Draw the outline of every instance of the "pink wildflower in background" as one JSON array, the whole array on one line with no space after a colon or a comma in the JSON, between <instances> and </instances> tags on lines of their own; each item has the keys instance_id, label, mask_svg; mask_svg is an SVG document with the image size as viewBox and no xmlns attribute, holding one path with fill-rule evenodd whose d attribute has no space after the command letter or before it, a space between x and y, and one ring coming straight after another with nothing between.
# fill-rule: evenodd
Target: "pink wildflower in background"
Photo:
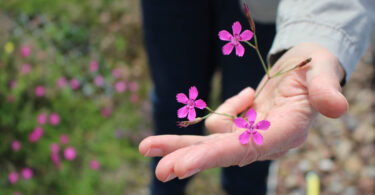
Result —
<instances>
[{"instance_id":1,"label":"pink wildflower in background","mask_svg":"<svg viewBox=\"0 0 375 195\"><path fill-rule=\"evenodd\" d=\"M19 177L17 173L15 172L11 172L8 176L8 181L12 184L14 184L18 181Z\"/></svg>"},{"instance_id":2,"label":"pink wildflower in background","mask_svg":"<svg viewBox=\"0 0 375 195\"><path fill-rule=\"evenodd\" d=\"M126 89L126 85L125 81L119 81L115 84L115 88L118 93L123 93Z\"/></svg>"},{"instance_id":3,"label":"pink wildflower in background","mask_svg":"<svg viewBox=\"0 0 375 195\"><path fill-rule=\"evenodd\" d=\"M30 64L23 64L21 67L20 72L25 75L29 73L31 69L31 68Z\"/></svg>"},{"instance_id":4,"label":"pink wildflower in background","mask_svg":"<svg viewBox=\"0 0 375 195\"><path fill-rule=\"evenodd\" d=\"M61 167L61 162L60 157L58 153L51 153L51 159L53 163L56 167L56 168L60 169Z\"/></svg>"},{"instance_id":5,"label":"pink wildflower in background","mask_svg":"<svg viewBox=\"0 0 375 195\"><path fill-rule=\"evenodd\" d=\"M198 95L198 91L196 87L194 86L192 86L189 90L189 98L183 93L178 93L176 96L177 101L180 103L186 104L186 105L178 110L178 118L185 118L187 115L189 121L194 121L196 117L196 113L195 108L202 109L206 108L207 105L206 104L202 99L194 100L196 99Z\"/></svg>"},{"instance_id":6,"label":"pink wildflower in background","mask_svg":"<svg viewBox=\"0 0 375 195\"><path fill-rule=\"evenodd\" d=\"M33 173L32 169L28 168L24 168L23 170L22 168L21 174L23 178L27 180L32 178L33 177Z\"/></svg>"},{"instance_id":7,"label":"pink wildflower in background","mask_svg":"<svg viewBox=\"0 0 375 195\"><path fill-rule=\"evenodd\" d=\"M15 99L13 95L9 95L7 98L8 102L10 103L14 103Z\"/></svg>"},{"instance_id":8,"label":"pink wildflower in background","mask_svg":"<svg viewBox=\"0 0 375 195\"><path fill-rule=\"evenodd\" d=\"M120 78L122 73L121 74L121 70L119 68L115 68L114 70L113 68L112 75L114 78Z\"/></svg>"},{"instance_id":9,"label":"pink wildflower in background","mask_svg":"<svg viewBox=\"0 0 375 195\"><path fill-rule=\"evenodd\" d=\"M223 30L219 32L219 36L220 40L227 41L229 41L229 43L225 44L222 49L223 54L225 55L229 55L232 51L235 46L237 56L242 57L244 54L245 49L244 48L241 44L240 42L249 41L253 36L253 32L249 31L251 30L246 30L241 33L242 28L241 24L237 21L232 26L233 35L228 32L229 31Z\"/></svg>"},{"instance_id":10,"label":"pink wildflower in background","mask_svg":"<svg viewBox=\"0 0 375 195\"><path fill-rule=\"evenodd\" d=\"M71 78L70 85L73 90L77 90L80 86L80 84L78 80L76 79L72 79Z\"/></svg>"},{"instance_id":11,"label":"pink wildflower in background","mask_svg":"<svg viewBox=\"0 0 375 195\"><path fill-rule=\"evenodd\" d=\"M99 67L98 62L93 60L93 61L90 62L89 67L90 72L96 72L97 71Z\"/></svg>"},{"instance_id":12,"label":"pink wildflower in background","mask_svg":"<svg viewBox=\"0 0 375 195\"><path fill-rule=\"evenodd\" d=\"M104 83L104 79L101 75L97 75L94 79L94 84L99 87L103 85Z\"/></svg>"},{"instance_id":13,"label":"pink wildflower in background","mask_svg":"<svg viewBox=\"0 0 375 195\"><path fill-rule=\"evenodd\" d=\"M73 147L69 147L64 150L64 155L65 159L69 160L70 161L74 160L76 156L76 151Z\"/></svg>"},{"instance_id":14,"label":"pink wildflower in background","mask_svg":"<svg viewBox=\"0 0 375 195\"><path fill-rule=\"evenodd\" d=\"M68 144L69 140L69 139L68 135L64 134L63 133L60 137L60 142L64 145Z\"/></svg>"},{"instance_id":15,"label":"pink wildflower in background","mask_svg":"<svg viewBox=\"0 0 375 195\"><path fill-rule=\"evenodd\" d=\"M257 115L256 111L253 109L249 109L246 115L247 116L247 120L241 117L236 118L234 121L235 125L239 128L243 128L247 130L239 136L240 143L242 144L246 144L249 142L249 138L252 137L254 142L258 145L262 145L263 141L263 136L256 130L267 130L270 126L270 122L266 120L262 120L255 124L254 125Z\"/></svg>"},{"instance_id":16,"label":"pink wildflower in background","mask_svg":"<svg viewBox=\"0 0 375 195\"><path fill-rule=\"evenodd\" d=\"M135 103L139 102L139 98L138 94L134 93L130 95L130 101L131 103Z\"/></svg>"},{"instance_id":17,"label":"pink wildflower in background","mask_svg":"<svg viewBox=\"0 0 375 195\"><path fill-rule=\"evenodd\" d=\"M60 88L64 88L65 87L67 83L67 79L64 77L60 77L57 81L57 86Z\"/></svg>"},{"instance_id":18,"label":"pink wildflower in background","mask_svg":"<svg viewBox=\"0 0 375 195\"><path fill-rule=\"evenodd\" d=\"M17 140L14 140L11 145L13 151L17 151L20 150L21 146L21 142Z\"/></svg>"},{"instance_id":19,"label":"pink wildflower in background","mask_svg":"<svg viewBox=\"0 0 375 195\"><path fill-rule=\"evenodd\" d=\"M26 58L27 56L28 58L31 52L31 48L29 46L25 45L23 46L22 46L20 50L21 56Z\"/></svg>"},{"instance_id":20,"label":"pink wildflower in background","mask_svg":"<svg viewBox=\"0 0 375 195\"><path fill-rule=\"evenodd\" d=\"M11 89L15 88L17 83L16 80L11 80L9 84L10 89Z\"/></svg>"},{"instance_id":21,"label":"pink wildflower in background","mask_svg":"<svg viewBox=\"0 0 375 195\"><path fill-rule=\"evenodd\" d=\"M35 88L35 95L38 97L43 97L45 94L45 88L43 86L39 85Z\"/></svg>"},{"instance_id":22,"label":"pink wildflower in background","mask_svg":"<svg viewBox=\"0 0 375 195\"><path fill-rule=\"evenodd\" d=\"M134 92L138 90L139 86L137 82L133 81L134 82L130 82L129 85L129 90L132 92Z\"/></svg>"},{"instance_id":23,"label":"pink wildflower in background","mask_svg":"<svg viewBox=\"0 0 375 195\"><path fill-rule=\"evenodd\" d=\"M58 125L60 121L60 117L59 114L55 113L52 113L49 118L50 124L54 126Z\"/></svg>"},{"instance_id":24,"label":"pink wildflower in background","mask_svg":"<svg viewBox=\"0 0 375 195\"><path fill-rule=\"evenodd\" d=\"M98 170L100 167L100 163L96 160L91 160L90 163L90 168L93 170Z\"/></svg>"},{"instance_id":25,"label":"pink wildflower in background","mask_svg":"<svg viewBox=\"0 0 375 195\"><path fill-rule=\"evenodd\" d=\"M57 155L58 151L59 153L60 147L58 144L54 143L53 142L50 146L51 153L56 153Z\"/></svg>"},{"instance_id":26,"label":"pink wildflower in background","mask_svg":"<svg viewBox=\"0 0 375 195\"><path fill-rule=\"evenodd\" d=\"M44 130L40 127L36 127L29 135L29 140L31 143L35 143L36 142L43 136L44 132Z\"/></svg>"},{"instance_id":27,"label":"pink wildflower in background","mask_svg":"<svg viewBox=\"0 0 375 195\"><path fill-rule=\"evenodd\" d=\"M42 125L46 124L47 120L47 115L45 114L39 114L37 117L37 122L41 125Z\"/></svg>"},{"instance_id":28,"label":"pink wildflower in background","mask_svg":"<svg viewBox=\"0 0 375 195\"><path fill-rule=\"evenodd\" d=\"M22 193L20 192L14 192L13 195L22 195Z\"/></svg>"},{"instance_id":29,"label":"pink wildflower in background","mask_svg":"<svg viewBox=\"0 0 375 195\"><path fill-rule=\"evenodd\" d=\"M107 118L111 115L111 111L112 112L110 108L106 107L102 109L101 112L102 117Z\"/></svg>"}]
</instances>

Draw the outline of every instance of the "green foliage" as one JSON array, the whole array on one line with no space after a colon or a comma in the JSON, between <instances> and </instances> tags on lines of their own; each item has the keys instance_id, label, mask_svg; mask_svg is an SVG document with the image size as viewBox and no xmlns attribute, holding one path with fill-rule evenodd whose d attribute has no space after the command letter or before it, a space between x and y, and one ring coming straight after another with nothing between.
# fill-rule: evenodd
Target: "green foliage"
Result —
<instances>
[{"instance_id":1,"label":"green foliage","mask_svg":"<svg viewBox=\"0 0 375 195\"><path fill-rule=\"evenodd\" d=\"M26 194L123 194L127 191L129 181L133 179L126 174L129 167L140 167L144 170L148 162L138 154L136 144L147 131L150 122L141 108L148 105L146 101L148 81L144 67L143 55L140 51L139 22L123 18L136 18L121 0L93 1L66 0L62 1L38 0L18 1L20 0L0 1L0 66L0 181L3 185L0 189L0 194L12 194L17 191ZM13 184L8 183L8 174L13 171L20 173L24 167L30 167L35 174L31 180L22 179L21 174L17 183ZM57 127L50 124L41 125L36 121L39 113L58 113L61 119ZM114 86L117 81L134 82L139 83L139 89L117 93ZM51 161L50 145L57 142L61 148L59 155L62 163L60 170ZM38 125L44 129L44 135L35 143L29 142L29 135ZM68 146L75 147L78 156L72 161L64 160L63 151ZM20 48L25 45L31 47L31 55L27 57L20 56ZM42 98L35 95L35 88L39 85L44 86L46 93ZM100 161L101 167L97 171L90 169L89 162L94 159ZM89 63L94 60L98 62L100 69L96 72L89 72ZM79 90L73 90L69 85L69 81L74 78L80 81ZM19 140L22 144L20 151L12 151L11 144L13 140ZM65 77L68 81L68 86L59 88L56 83L60 77ZM99 74L105 79L104 86L96 86L93 81ZM25 75L20 70L24 63L31 64L31 71ZM61 144L59 138L63 134L69 135L69 143L65 145ZM112 72L116 67L122 71L121 78L114 78ZM112 112L107 118L102 115L102 108L109 108ZM129 41L127 37L132 37L136 31L138 37ZM15 86L9 87L13 81ZM142 180L148 179L143 175ZM130 31L126 26L131 26Z\"/></svg>"}]
</instances>

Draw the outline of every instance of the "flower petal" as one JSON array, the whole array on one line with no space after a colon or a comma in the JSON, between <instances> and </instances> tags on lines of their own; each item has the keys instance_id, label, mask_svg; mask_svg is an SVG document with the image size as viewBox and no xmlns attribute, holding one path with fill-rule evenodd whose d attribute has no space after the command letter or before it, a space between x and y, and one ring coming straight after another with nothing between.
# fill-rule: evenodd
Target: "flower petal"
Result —
<instances>
[{"instance_id":1,"label":"flower petal","mask_svg":"<svg viewBox=\"0 0 375 195\"><path fill-rule=\"evenodd\" d=\"M237 56L242 57L243 56L245 51L244 47L240 44L238 44L235 46L236 50L236 54Z\"/></svg>"},{"instance_id":2,"label":"flower petal","mask_svg":"<svg viewBox=\"0 0 375 195\"><path fill-rule=\"evenodd\" d=\"M180 103L187 104L188 100L187 96L183 93L178 93L176 96L177 101Z\"/></svg>"},{"instance_id":3,"label":"flower petal","mask_svg":"<svg viewBox=\"0 0 375 195\"><path fill-rule=\"evenodd\" d=\"M189 109L188 118L189 121L194 121L196 117L196 113L194 108L191 108Z\"/></svg>"},{"instance_id":4,"label":"flower petal","mask_svg":"<svg viewBox=\"0 0 375 195\"><path fill-rule=\"evenodd\" d=\"M247 144L249 142L250 134L248 131L244 131L239 137L240 143L243 144Z\"/></svg>"},{"instance_id":5,"label":"flower petal","mask_svg":"<svg viewBox=\"0 0 375 195\"><path fill-rule=\"evenodd\" d=\"M195 100L196 99L198 95L198 91L196 87L194 86L192 86L189 90L189 97L191 100Z\"/></svg>"},{"instance_id":6,"label":"flower petal","mask_svg":"<svg viewBox=\"0 0 375 195\"><path fill-rule=\"evenodd\" d=\"M228 31L224 30L220 31L218 35L219 35L220 40L227 41L231 41L233 37Z\"/></svg>"},{"instance_id":7,"label":"flower petal","mask_svg":"<svg viewBox=\"0 0 375 195\"><path fill-rule=\"evenodd\" d=\"M255 110L252 108L250 109L249 109L246 115L247 115L247 119L251 125L252 124L255 122L257 114Z\"/></svg>"},{"instance_id":8,"label":"flower petal","mask_svg":"<svg viewBox=\"0 0 375 195\"><path fill-rule=\"evenodd\" d=\"M240 23L237 21L232 25L233 35L237 35L235 34L239 35L241 32L242 27Z\"/></svg>"},{"instance_id":9,"label":"flower petal","mask_svg":"<svg viewBox=\"0 0 375 195\"><path fill-rule=\"evenodd\" d=\"M239 42L240 41L246 41L250 40L253 36L253 32L250 31L250 30L246 30L240 34Z\"/></svg>"},{"instance_id":10,"label":"flower petal","mask_svg":"<svg viewBox=\"0 0 375 195\"><path fill-rule=\"evenodd\" d=\"M232 42L228 42L230 43L225 44L222 49L223 54L225 55L229 55L232 51L234 47L234 44Z\"/></svg>"},{"instance_id":11,"label":"flower petal","mask_svg":"<svg viewBox=\"0 0 375 195\"><path fill-rule=\"evenodd\" d=\"M259 121L255 126L255 129L263 130L267 130L270 126L270 122L266 120L261 120L263 121Z\"/></svg>"},{"instance_id":12,"label":"flower petal","mask_svg":"<svg viewBox=\"0 0 375 195\"><path fill-rule=\"evenodd\" d=\"M248 123L244 118L240 117L239 117L235 119L234 120L234 124L237 126L235 127L241 128L245 128L246 130L249 126Z\"/></svg>"},{"instance_id":13,"label":"flower petal","mask_svg":"<svg viewBox=\"0 0 375 195\"><path fill-rule=\"evenodd\" d=\"M177 114L178 116L178 118L185 118L188 114L189 110L187 106L185 106L179 109Z\"/></svg>"},{"instance_id":14,"label":"flower petal","mask_svg":"<svg viewBox=\"0 0 375 195\"><path fill-rule=\"evenodd\" d=\"M206 108L207 105L206 104L202 99L199 99L195 101L195 107L200 108L198 109L202 109Z\"/></svg>"},{"instance_id":15,"label":"flower petal","mask_svg":"<svg viewBox=\"0 0 375 195\"><path fill-rule=\"evenodd\" d=\"M253 142L254 140L255 144L260 145L262 145L263 141L263 137L259 132L255 131L254 131L252 135L253 139Z\"/></svg>"}]
</instances>

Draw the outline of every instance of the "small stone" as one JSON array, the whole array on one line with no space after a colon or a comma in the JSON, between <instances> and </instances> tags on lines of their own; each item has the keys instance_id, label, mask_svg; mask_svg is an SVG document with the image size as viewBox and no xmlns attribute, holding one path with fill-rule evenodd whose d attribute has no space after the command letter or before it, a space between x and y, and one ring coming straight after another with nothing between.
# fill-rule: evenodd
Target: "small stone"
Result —
<instances>
[{"instance_id":1,"label":"small stone","mask_svg":"<svg viewBox=\"0 0 375 195\"><path fill-rule=\"evenodd\" d=\"M329 171L333 168L334 164L332 161L333 160L328 159L324 159L319 162L319 166L320 170L325 171Z\"/></svg>"}]
</instances>

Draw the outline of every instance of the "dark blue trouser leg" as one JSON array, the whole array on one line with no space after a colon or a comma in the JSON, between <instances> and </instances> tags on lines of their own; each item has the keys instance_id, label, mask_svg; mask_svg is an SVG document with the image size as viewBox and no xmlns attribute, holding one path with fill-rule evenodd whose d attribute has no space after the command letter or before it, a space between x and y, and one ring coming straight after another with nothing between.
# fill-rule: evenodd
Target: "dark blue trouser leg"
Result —
<instances>
[{"instance_id":1,"label":"dark blue trouser leg","mask_svg":"<svg viewBox=\"0 0 375 195\"><path fill-rule=\"evenodd\" d=\"M230 31L233 22L239 20L245 28L246 21L240 11L238 1L228 0L142 0L143 20L146 48L148 55L152 78L154 82L154 90L152 96L154 123L156 134L202 134L202 123L185 129L180 129L176 127L177 118L176 113L178 108L182 106L176 102L175 95L180 92L187 93L189 86L196 85L199 91L199 97L207 101L210 90L211 78L216 66L220 65L223 70L223 98L230 97L246 86L256 86L263 74L255 67L259 67L257 58L248 54L253 52L247 51L244 58L240 58L233 56L222 56L217 33L224 28ZM160 182L154 176L151 186L151 191L153 195L183 194L184 189L188 180L175 180L165 183ZM231 181L235 181L235 175L238 174L237 167L225 168L223 184L229 195L237 192L230 190ZM253 171L245 177L239 176L245 182L247 177L263 178L267 176L267 171L263 172L259 171L256 176ZM152 165L154 170L160 158L154 158ZM249 62L256 64L247 71ZM237 72L230 67L237 68ZM203 116L202 112L196 115ZM245 184L246 188L251 184Z\"/></svg>"}]
</instances>

